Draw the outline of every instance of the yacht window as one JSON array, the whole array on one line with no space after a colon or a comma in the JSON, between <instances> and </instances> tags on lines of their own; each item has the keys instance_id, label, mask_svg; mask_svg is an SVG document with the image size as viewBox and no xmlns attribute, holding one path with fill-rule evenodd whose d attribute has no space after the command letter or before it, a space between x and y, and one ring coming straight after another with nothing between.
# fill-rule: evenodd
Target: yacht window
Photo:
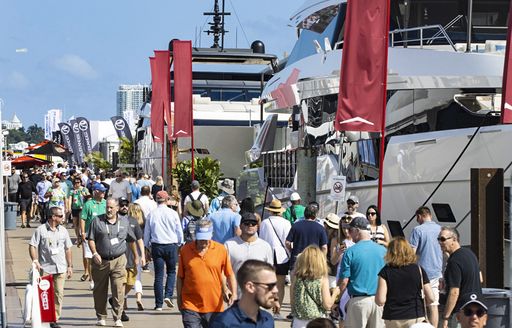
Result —
<instances>
[{"instance_id":1,"label":"yacht window","mask_svg":"<svg viewBox=\"0 0 512 328\"><path fill-rule=\"evenodd\" d=\"M317 33L323 33L326 28L337 15L339 10L339 5L333 5L312 14L304 19L298 27L300 29L313 31Z\"/></svg>"},{"instance_id":2,"label":"yacht window","mask_svg":"<svg viewBox=\"0 0 512 328\"><path fill-rule=\"evenodd\" d=\"M502 97L501 94L458 94L454 96L454 100L460 105L467 110L473 113L477 114L486 115L488 112L493 111L499 112L501 108L501 101Z\"/></svg>"}]
</instances>

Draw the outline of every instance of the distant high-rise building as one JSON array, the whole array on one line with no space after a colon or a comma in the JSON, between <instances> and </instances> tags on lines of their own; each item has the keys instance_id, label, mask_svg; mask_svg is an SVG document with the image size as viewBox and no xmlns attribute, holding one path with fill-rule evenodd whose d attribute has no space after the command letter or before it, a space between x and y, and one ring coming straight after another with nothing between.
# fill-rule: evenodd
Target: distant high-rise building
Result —
<instances>
[{"instance_id":1,"label":"distant high-rise building","mask_svg":"<svg viewBox=\"0 0 512 328\"><path fill-rule=\"evenodd\" d=\"M62 122L62 110L58 109L50 109L45 116L44 123L45 139L52 140L52 132L59 130L58 124Z\"/></svg>"},{"instance_id":2,"label":"distant high-rise building","mask_svg":"<svg viewBox=\"0 0 512 328\"><path fill-rule=\"evenodd\" d=\"M144 102L145 94L148 90L148 86L139 84L137 85L120 85L117 92L117 108L116 115L126 117L126 116L135 118L136 121L138 118L139 111L142 106ZM129 114L125 114L125 112L130 112Z\"/></svg>"}]
</instances>

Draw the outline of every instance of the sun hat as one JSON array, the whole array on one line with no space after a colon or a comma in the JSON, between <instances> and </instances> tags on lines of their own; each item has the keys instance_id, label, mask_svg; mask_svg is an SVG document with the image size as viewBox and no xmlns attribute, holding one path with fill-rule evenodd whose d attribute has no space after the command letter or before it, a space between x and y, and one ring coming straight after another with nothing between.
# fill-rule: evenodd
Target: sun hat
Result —
<instances>
[{"instance_id":1,"label":"sun hat","mask_svg":"<svg viewBox=\"0 0 512 328\"><path fill-rule=\"evenodd\" d=\"M211 240L213 233L213 226L211 223L209 226L205 226L201 227L201 226L198 221L198 223L196 223L195 236L196 240Z\"/></svg>"},{"instance_id":2,"label":"sun hat","mask_svg":"<svg viewBox=\"0 0 512 328\"><path fill-rule=\"evenodd\" d=\"M218 189L223 191L230 195L234 194L234 181L230 179L225 179L221 181L216 182L218 183L217 184Z\"/></svg>"},{"instance_id":3,"label":"sun hat","mask_svg":"<svg viewBox=\"0 0 512 328\"><path fill-rule=\"evenodd\" d=\"M325 224L331 228L335 229L339 229L339 224L340 220L341 220L339 216L333 213L329 213L324 221Z\"/></svg>"},{"instance_id":4,"label":"sun hat","mask_svg":"<svg viewBox=\"0 0 512 328\"><path fill-rule=\"evenodd\" d=\"M195 200L191 202L188 202L186 205L187 212L191 215L195 217L203 217L204 215L204 210L203 203L199 200Z\"/></svg>"},{"instance_id":5,"label":"sun hat","mask_svg":"<svg viewBox=\"0 0 512 328\"><path fill-rule=\"evenodd\" d=\"M273 199L268 207L265 207L265 209L273 213L282 213L286 211L284 210L286 209L282 208L282 204L280 200L278 199Z\"/></svg>"}]
</instances>

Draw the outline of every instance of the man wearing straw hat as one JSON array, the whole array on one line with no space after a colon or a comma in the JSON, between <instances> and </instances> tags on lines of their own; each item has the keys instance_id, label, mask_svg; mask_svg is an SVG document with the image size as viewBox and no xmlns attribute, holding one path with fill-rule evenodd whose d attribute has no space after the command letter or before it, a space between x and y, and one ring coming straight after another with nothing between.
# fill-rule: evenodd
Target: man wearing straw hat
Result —
<instances>
[{"instance_id":1,"label":"man wearing straw hat","mask_svg":"<svg viewBox=\"0 0 512 328\"><path fill-rule=\"evenodd\" d=\"M291 228L291 223L281 216L285 210L282 206L281 201L277 199L273 199L269 206L264 209L270 212L270 216L261 223L260 228L259 237L269 243L273 250L274 266L276 271L279 303L282 304L284 297L285 287L285 278L289 271L289 264L290 256L285 245L288 234ZM275 309L274 317L277 319L281 319L279 309Z\"/></svg>"}]
</instances>

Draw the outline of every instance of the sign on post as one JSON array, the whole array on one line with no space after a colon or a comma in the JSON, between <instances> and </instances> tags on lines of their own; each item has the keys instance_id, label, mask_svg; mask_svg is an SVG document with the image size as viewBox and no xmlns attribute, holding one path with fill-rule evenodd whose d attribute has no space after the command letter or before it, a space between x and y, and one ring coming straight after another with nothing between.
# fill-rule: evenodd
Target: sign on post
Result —
<instances>
[{"instance_id":1,"label":"sign on post","mask_svg":"<svg viewBox=\"0 0 512 328\"><path fill-rule=\"evenodd\" d=\"M331 178L330 189L330 199L334 201L338 201L342 202L345 200L346 182L346 177L344 176L335 176Z\"/></svg>"},{"instance_id":2,"label":"sign on post","mask_svg":"<svg viewBox=\"0 0 512 328\"><path fill-rule=\"evenodd\" d=\"M11 176L11 161L2 161L2 176Z\"/></svg>"}]
</instances>

